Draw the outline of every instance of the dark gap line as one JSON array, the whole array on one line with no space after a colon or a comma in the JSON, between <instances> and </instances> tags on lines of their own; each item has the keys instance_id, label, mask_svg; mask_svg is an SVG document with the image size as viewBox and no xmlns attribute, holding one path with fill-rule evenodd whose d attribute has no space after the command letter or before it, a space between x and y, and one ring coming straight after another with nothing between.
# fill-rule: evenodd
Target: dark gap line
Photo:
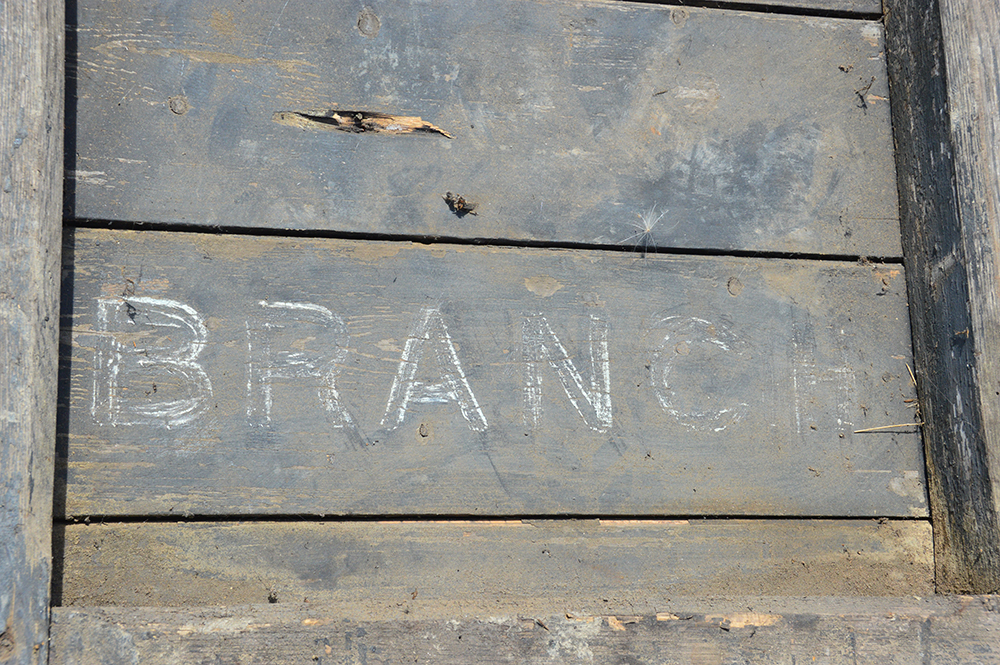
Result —
<instances>
[{"instance_id":1,"label":"dark gap line","mask_svg":"<svg viewBox=\"0 0 1000 665\"><path fill-rule=\"evenodd\" d=\"M877 12L865 12L824 8L816 8L784 5L780 4L767 4L721 0L626 0L630 2L640 4L657 5L665 7L677 7L707 9L716 9L745 12L807 17L878 21L882 19L883 15Z\"/></svg>"},{"instance_id":2,"label":"dark gap line","mask_svg":"<svg viewBox=\"0 0 1000 665\"><path fill-rule=\"evenodd\" d=\"M725 249L651 246L638 248L629 245L499 238L471 238L437 235L422 235L320 230L253 228L234 226L205 226L196 224L127 222L114 220L73 219L64 221L64 229L93 229L245 236L250 237L278 237L308 239L329 239L398 242L431 245L481 246L538 249L593 250L630 254L666 256L694 256L728 258L744 258L855 263L862 262L903 265L903 257L870 256L866 255L805 253L764 250Z\"/></svg>"},{"instance_id":3,"label":"dark gap line","mask_svg":"<svg viewBox=\"0 0 1000 665\"><path fill-rule=\"evenodd\" d=\"M269 515L258 514L181 515L124 515L91 515L56 519L53 523L63 526L73 525L167 523L219 523L246 522L254 523L273 522L296 523L364 523L387 522L413 523L432 522L438 523L497 522L521 523L542 521L546 522L603 521L638 521L643 522L666 521L731 521L735 520L752 521L849 521L863 523L880 520L901 521L928 521L930 517L875 515L871 516L784 515L779 516L718 514L694 515L601 515L587 514L469 515L453 514L447 515L425 514L399 515L384 514L378 515L332 515L279 514Z\"/></svg>"}]
</instances>

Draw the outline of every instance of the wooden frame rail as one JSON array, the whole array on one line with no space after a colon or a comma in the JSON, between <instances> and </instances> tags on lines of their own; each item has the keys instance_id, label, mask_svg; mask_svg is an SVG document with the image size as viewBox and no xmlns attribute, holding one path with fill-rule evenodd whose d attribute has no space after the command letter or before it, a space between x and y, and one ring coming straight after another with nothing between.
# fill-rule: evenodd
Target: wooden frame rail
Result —
<instances>
[{"instance_id":1,"label":"wooden frame rail","mask_svg":"<svg viewBox=\"0 0 1000 665\"><path fill-rule=\"evenodd\" d=\"M0 356L4 365L0 379L0 624L0 663L47 662L50 564L59 316L63 136L64 6L60 0L19 0L0 4L0 242Z\"/></svg>"},{"instance_id":2,"label":"wooden frame rail","mask_svg":"<svg viewBox=\"0 0 1000 665\"><path fill-rule=\"evenodd\" d=\"M886 27L902 227L918 384L921 399L939 591L951 592L996 593L1000 587L1000 338L997 283L1000 242L1000 170L998 99L1000 40L1000 10L995 4L966 0L894 0L886 3Z\"/></svg>"}]
</instances>

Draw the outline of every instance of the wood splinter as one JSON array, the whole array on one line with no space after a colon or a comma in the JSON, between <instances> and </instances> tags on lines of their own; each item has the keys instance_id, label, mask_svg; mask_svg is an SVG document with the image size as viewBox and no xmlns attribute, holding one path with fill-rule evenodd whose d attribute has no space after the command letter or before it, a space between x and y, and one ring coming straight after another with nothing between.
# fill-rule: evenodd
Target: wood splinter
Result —
<instances>
[{"instance_id":1,"label":"wood splinter","mask_svg":"<svg viewBox=\"0 0 1000 665\"><path fill-rule=\"evenodd\" d=\"M856 430L853 430L855 434L876 432L884 430L908 427L921 427L925 424L921 422L911 422L909 423L905 423L890 425L886 425Z\"/></svg>"},{"instance_id":2,"label":"wood splinter","mask_svg":"<svg viewBox=\"0 0 1000 665\"><path fill-rule=\"evenodd\" d=\"M341 131L352 133L372 133L395 134L428 133L439 134L448 138L454 138L451 134L442 129L415 116L405 116L363 111L332 110L324 111L320 110L302 112L280 111L273 114L272 119L276 123L303 129L315 129Z\"/></svg>"}]
</instances>

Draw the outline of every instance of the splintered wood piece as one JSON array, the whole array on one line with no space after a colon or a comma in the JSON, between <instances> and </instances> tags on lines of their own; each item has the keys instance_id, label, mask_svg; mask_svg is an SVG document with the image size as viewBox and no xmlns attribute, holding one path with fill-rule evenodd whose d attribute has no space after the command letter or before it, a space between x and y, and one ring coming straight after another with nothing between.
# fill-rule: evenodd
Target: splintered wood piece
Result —
<instances>
[{"instance_id":1,"label":"splintered wood piece","mask_svg":"<svg viewBox=\"0 0 1000 665\"><path fill-rule=\"evenodd\" d=\"M68 514L200 514L715 515L926 516L921 439L918 431L854 434L853 430L911 421L910 343L902 267L858 263L637 255L629 253L143 232L80 230L68 238L64 313L67 389L65 478Z\"/></svg>"},{"instance_id":2,"label":"splintered wood piece","mask_svg":"<svg viewBox=\"0 0 1000 665\"><path fill-rule=\"evenodd\" d=\"M626 605L632 613L655 612L675 596L756 595L924 595L934 593L930 523L925 521L743 520L698 520L692 521L542 520L538 521L293 523L289 522L77 524L65 526L60 603L64 605L206 605L274 602L336 604L358 619L398 615L400 600L410 606L413 618L464 613L549 612L567 608L577 612L619 611Z\"/></svg>"},{"instance_id":3,"label":"splintered wood piece","mask_svg":"<svg viewBox=\"0 0 1000 665\"><path fill-rule=\"evenodd\" d=\"M312 129L342 131L350 133L373 133L396 134L426 133L439 134L449 138L454 138L451 134L419 117L395 115L364 111L338 110L300 112L284 111L275 113L272 118L276 123L304 129Z\"/></svg>"}]
</instances>

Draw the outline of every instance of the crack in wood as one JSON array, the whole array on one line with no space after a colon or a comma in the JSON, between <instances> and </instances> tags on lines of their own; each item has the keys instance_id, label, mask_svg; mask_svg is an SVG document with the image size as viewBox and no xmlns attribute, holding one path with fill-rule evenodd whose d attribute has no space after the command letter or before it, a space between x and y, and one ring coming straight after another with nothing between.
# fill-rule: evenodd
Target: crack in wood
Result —
<instances>
[{"instance_id":1,"label":"crack in wood","mask_svg":"<svg viewBox=\"0 0 1000 665\"><path fill-rule=\"evenodd\" d=\"M280 111L273 114L272 120L279 124L305 129L341 131L351 133L373 133L396 134L427 133L438 134L448 138L455 138L450 133L416 116L406 116L364 111L332 110L300 111Z\"/></svg>"}]
</instances>

